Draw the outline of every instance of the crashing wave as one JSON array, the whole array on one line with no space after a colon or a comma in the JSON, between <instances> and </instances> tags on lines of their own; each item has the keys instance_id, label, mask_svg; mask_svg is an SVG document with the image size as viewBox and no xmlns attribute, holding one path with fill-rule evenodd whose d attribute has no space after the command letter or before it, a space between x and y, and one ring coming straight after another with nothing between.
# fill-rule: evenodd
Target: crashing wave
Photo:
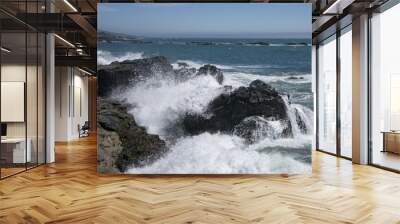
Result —
<instances>
[{"instance_id":1,"label":"crashing wave","mask_svg":"<svg viewBox=\"0 0 400 224\"><path fill-rule=\"evenodd\" d=\"M116 56L112 54L113 53L107 51L103 51L99 50L97 53L97 61L98 65L106 65L111 64L111 63L116 61L121 62L127 60L131 60L142 59L143 57L143 53L139 52L128 52L123 55L119 56Z\"/></svg>"},{"instance_id":2,"label":"crashing wave","mask_svg":"<svg viewBox=\"0 0 400 224\"><path fill-rule=\"evenodd\" d=\"M180 67L179 63L184 63L188 65L188 67L193 68L194 68L198 69L206 64L210 64L209 63L205 63L200 61L182 60L177 60L176 62L172 64L173 68L175 69L179 69ZM219 64L212 64L215 66L220 69L227 70L235 69L232 66Z\"/></svg>"},{"instance_id":3,"label":"crashing wave","mask_svg":"<svg viewBox=\"0 0 400 224\"><path fill-rule=\"evenodd\" d=\"M298 84L311 83L312 79L311 75L309 74L298 74L293 75L289 74L277 75L269 75L267 76L263 75L259 75L241 72L224 72L226 79L225 85L230 85L234 87L247 86L253 81L258 79L267 83L278 82L284 82L294 84Z\"/></svg>"},{"instance_id":4,"label":"crashing wave","mask_svg":"<svg viewBox=\"0 0 400 224\"><path fill-rule=\"evenodd\" d=\"M226 79L222 85L217 82L215 78L209 75L197 76L187 80L179 82L165 78L160 74L157 79L152 79L139 83L117 97L134 106L130 111L139 125L145 127L148 133L158 135L169 143L169 152L161 158L153 163L143 167L132 167L127 173L236 173L302 173L312 170L308 162L302 162L301 158L309 158L309 151L311 147L311 140L308 135L312 129L312 111L304 106L290 103L288 99L284 98L288 116L290 122L277 120L269 120L256 116L246 118L242 124L235 128L233 134L211 133L206 132L193 136L188 136L176 134L179 122L187 114L204 114L210 102L227 90L223 85L232 85L234 89L240 86L248 86L250 82L259 78L266 82L286 80L288 76L263 76L238 73L229 73L225 75ZM293 133L292 137L285 135L284 131L289 124ZM254 132L246 132L246 124L257 126ZM188 64L192 67L200 67L191 61L180 61ZM248 135L251 140L247 142L243 135ZM174 140L169 142L171 135L174 135ZM304 79L309 79L307 75ZM298 159L295 155L300 155Z\"/></svg>"},{"instance_id":5,"label":"crashing wave","mask_svg":"<svg viewBox=\"0 0 400 224\"><path fill-rule=\"evenodd\" d=\"M239 174L244 173L249 174L253 173L255 174L266 173L270 174L277 173L306 173L311 171L311 167L307 164L299 161L290 156L277 152L266 153L262 150L267 150L264 146L273 145L273 141L269 140L267 142L250 145L245 144L242 139L236 136L232 135L203 133L199 135L180 139L176 144L171 147L169 153L154 163L145 167L128 169L127 173L154 174L214 174L230 174L235 173ZM287 145L288 148L292 145L309 149L308 140L299 142L298 140L290 139L274 141L277 146Z\"/></svg>"},{"instance_id":6,"label":"crashing wave","mask_svg":"<svg viewBox=\"0 0 400 224\"><path fill-rule=\"evenodd\" d=\"M284 137L285 135L284 131L286 130L288 125L286 121L280 120L268 120L260 116L252 116L246 118L239 124L235 126L233 134L241 137L245 139L248 143L252 143L257 142L266 138L271 139L276 139Z\"/></svg>"},{"instance_id":7,"label":"crashing wave","mask_svg":"<svg viewBox=\"0 0 400 224\"><path fill-rule=\"evenodd\" d=\"M203 113L210 101L222 93L224 89L213 76L207 75L205 76L198 76L183 82L176 82L173 80L162 80L156 79L150 80L146 83L142 83L132 88L119 97L123 98L129 103L136 106L131 111L134 115L137 122L142 126L147 127L148 132L152 134L157 134L163 136L168 135L168 127L175 123L186 113Z\"/></svg>"}]
</instances>

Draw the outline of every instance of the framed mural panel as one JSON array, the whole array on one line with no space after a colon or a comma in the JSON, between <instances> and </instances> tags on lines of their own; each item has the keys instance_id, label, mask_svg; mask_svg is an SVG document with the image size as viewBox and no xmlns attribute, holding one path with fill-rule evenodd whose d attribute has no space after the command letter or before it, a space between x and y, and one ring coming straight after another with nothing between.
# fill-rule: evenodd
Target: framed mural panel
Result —
<instances>
[{"instance_id":1,"label":"framed mural panel","mask_svg":"<svg viewBox=\"0 0 400 224\"><path fill-rule=\"evenodd\" d=\"M158 174L291 174L311 172L311 151L313 128L313 97L311 83L311 4L285 4L223 3L219 4L193 3L134 3L100 3L98 9L98 171L102 173Z\"/></svg>"}]
</instances>

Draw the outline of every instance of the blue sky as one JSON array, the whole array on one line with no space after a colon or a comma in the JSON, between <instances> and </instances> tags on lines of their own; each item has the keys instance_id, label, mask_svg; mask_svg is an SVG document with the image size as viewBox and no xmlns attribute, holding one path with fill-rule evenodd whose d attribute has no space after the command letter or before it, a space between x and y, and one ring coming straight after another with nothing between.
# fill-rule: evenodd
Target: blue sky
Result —
<instances>
[{"instance_id":1,"label":"blue sky","mask_svg":"<svg viewBox=\"0 0 400 224\"><path fill-rule=\"evenodd\" d=\"M235 38L289 38L287 37L307 38L311 38L311 4L296 4L292 3L286 4L241 3L212 3L208 4L202 3L143 3L139 4L135 3L100 3L98 6L98 28L102 30L129 34L150 37L195 37L202 38L206 37Z\"/></svg>"}]
</instances>

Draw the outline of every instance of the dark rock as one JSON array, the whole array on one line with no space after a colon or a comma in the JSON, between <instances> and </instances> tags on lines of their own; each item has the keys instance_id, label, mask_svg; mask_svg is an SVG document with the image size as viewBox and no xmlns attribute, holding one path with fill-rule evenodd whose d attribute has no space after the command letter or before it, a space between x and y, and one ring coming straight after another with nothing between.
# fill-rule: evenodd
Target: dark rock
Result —
<instances>
[{"instance_id":1,"label":"dark rock","mask_svg":"<svg viewBox=\"0 0 400 224\"><path fill-rule=\"evenodd\" d=\"M223 83L224 77L222 71L215 66L213 65L208 64L199 68L197 75L210 75L214 77L220 85L221 84Z\"/></svg>"},{"instance_id":2,"label":"dark rock","mask_svg":"<svg viewBox=\"0 0 400 224\"><path fill-rule=\"evenodd\" d=\"M225 85L224 87L223 85L224 93L228 93L232 91L233 89L233 87L231 86Z\"/></svg>"},{"instance_id":3,"label":"dark rock","mask_svg":"<svg viewBox=\"0 0 400 224\"><path fill-rule=\"evenodd\" d=\"M215 44L211 42L199 41L192 41L191 43L193 44L206 46L213 45Z\"/></svg>"},{"instance_id":4,"label":"dark rock","mask_svg":"<svg viewBox=\"0 0 400 224\"><path fill-rule=\"evenodd\" d=\"M181 67L186 68L190 66L186 63L184 62L178 62L177 65L178 63L178 67Z\"/></svg>"},{"instance_id":5,"label":"dark rock","mask_svg":"<svg viewBox=\"0 0 400 224\"><path fill-rule=\"evenodd\" d=\"M307 126L305 119L304 121L305 117L304 119L300 114L301 112L296 108L294 108L294 112L297 125L299 129L302 134L307 134L311 132L311 131L313 131L308 129L312 129L311 128Z\"/></svg>"},{"instance_id":6,"label":"dark rock","mask_svg":"<svg viewBox=\"0 0 400 224\"><path fill-rule=\"evenodd\" d=\"M233 134L240 137L244 138L248 144L254 143L266 138L272 139L276 139L287 135L283 131L288 127L289 123L287 120L279 120L277 121L267 120L262 117L258 116L251 116L243 120L237 125L234 128Z\"/></svg>"},{"instance_id":7,"label":"dark rock","mask_svg":"<svg viewBox=\"0 0 400 224\"><path fill-rule=\"evenodd\" d=\"M114 100L98 98L98 116L99 150L99 154L105 153L109 155L98 159L98 163L100 167L105 167L109 169L117 169L121 172L124 172L130 165L138 166L142 166L150 163L161 157L167 150L165 142L156 135L148 134L145 129L136 123L133 116L128 113L128 106ZM102 152L101 150L106 151L108 152Z\"/></svg>"},{"instance_id":8,"label":"dark rock","mask_svg":"<svg viewBox=\"0 0 400 224\"><path fill-rule=\"evenodd\" d=\"M174 70L172 66L166 58L161 56L134 60L128 60L121 62L113 62L109 65L99 65L98 70L98 82L102 84L98 86L98 95L101 97L108 97L116 89L120 90L151 78L170 79L178 81L185 81L198 75L211 75L221 84L224 78L221 70L212 65L206 65L200 68L197 72L195 68L189 68L188 63L178 63L179 69Z\"/></svg>"},{"instance_id":9,"label":"dark rock","mask_svg":"<svg viewBox=\"0 0 400 224\"><path fill-rule=\"evenodd\" d=\"M267 42L251 42L249 43L245 43L248 45L257 45L267 46L271 45Z\"/></svg>"},{"instance_id":10,"label":"dark rock","mask_svg":"<svg viewBox=\"0 0 400 224\"><path fill-rule=\"evenodd\" d=\"M290 137L292 135L292 131L287 112L285 103L283 99L276 90L267 84L259 80L256 80L251 83L249 87L241 87L231 92L221 94L210 103L205 114L187 114L183 120L183 126L186 133L193 135L201 133L206 131L211 132L219 132L232 133L236 125L240 124L245 118L253 116L258 116L268 120L281 120L287 123L287 127L282 131L283 135Z\"/></svg>"},{"instance_id":11,"label":"dark rock","mask_svg":"<svg viewBox=\"0 0 400 224\"><path fill-rule=\"evenodd\" d=\"M109 96L112 91L117 88L123 88L141 81L143 81L151 77L160 76L166 77L175 75L172 66L165 57L159 56L150 58L134 60L128 60L121 62L114 62L109 65L99 66L98 73L98 82L102 84L98 86L98 95L101 97Z\"/></svg>"},{"instance_id":12,"label":"dark rock","mask_svg":"<svg viewBox=\"0 0 400 224\"><path fill-rule=\"evenodd\" d=\"M302 42L300 43L287 43L288 46L308 46L308 43Z\"/></svg>"},{"instance_id":13,"label":"dark rock","mask_svg":"<svg viewBox=\"0 0 400 224\"><path fill-rule=\"evenodd\" d=\"M286 79L291 80L302 80L305 78L300 76L300 77L295 76L291 76Z\"/></svg>"},{"instance_id":14,"label":"dark rock","mask_svg":"<svg viewBox=\"0 0 400 224\"><path fill-rule=\"evenodd\" d=\"M299 115L297 110L295 110L296 122L302 134L303 132L303 134L307 133L307 127L305 123L301 118Z\"/></svg>"},{"instance_id":15,"label":"dark rock","mask_svg":"<svg viewBox=\"0 0 400 224\"><path fill-rule=\"evenodd\" d=\"M122 143L120 139L118 134L114 131L109 131L105 129L99 127L97 132L98 138L97 136L98 141L97 166L97 171L100 173L120 173L120 170L118 169L117 160L119 155L122 151Z\"/></svg>"},{"instance_id":16,"label":"dark rock","mask_svg":"<svg viewBox=\"0 0 400 224\"><path fill-rule=\"evenodd\" d=\"M196 75L196 70L195 68L181 67L181 68L174 70L175 74L175 80L181 82L186 81L192 78Z\"/></svg>"}]
</instances>

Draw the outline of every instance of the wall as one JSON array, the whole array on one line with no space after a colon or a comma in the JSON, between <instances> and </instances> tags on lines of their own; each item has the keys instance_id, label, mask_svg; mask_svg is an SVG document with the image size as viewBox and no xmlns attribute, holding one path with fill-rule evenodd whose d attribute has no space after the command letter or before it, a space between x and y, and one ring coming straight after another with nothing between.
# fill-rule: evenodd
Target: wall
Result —
<instances>
[{"instance_id":1,"label":"wall","mask_svg":"<svg viewBox=\"0 0 400 224\"><path fill-rule=\"evenodd\" d=\"M14 81L23 82L27 83L27 114L28 136L29 138L29 133L36 132L37 112L36 114L37 107L41 108L43 101L37 101L37 95L36 88L37 82L36 77L33 77L33 74L36 75L36 66L27 66L27 74L28 82L25 81L26 69L25 65L21 65L13 64L15 65L6 64L1 66L2 72L1 82ZM23 122L7 123L7 137L25 137L25 123ZM36 104L40 102L40 105ZM6 109L5 107L1 109Z\"/></svg>"},{"instance_id":2,"label":"wall","mask_svg":"<svg viewBox=\"0 0 400 224\"><path fill-rule=\"evenodd\" d=\"M20 64L16 63L3 63L1 67L1 82L24 82L26 86L26 108L22 108L23 112L26 113L26 120L23 122L7 122L7 138L25 138L25 135L29 140L31 151L31 158L30 162L34 163L44 163L44 152L45 148L44 137L45 133L44 128L45 124L44 123L44 82L42 68L41 66ZM6 110L9 108L1 108L1 110Z\"/></svg>"},{"instance_id":3,"label":"wall","mask_svg":"<svg viewBox=\"0 0 400 224\"><path fill-rule=\"evenodd\" d=\"M79 138L78 125L82 126L86 120L88 122L88 77L77 69L72 67L56 67L55 76L55 130L55 141L67 141Z\"/></svg>"}]
</instances>

